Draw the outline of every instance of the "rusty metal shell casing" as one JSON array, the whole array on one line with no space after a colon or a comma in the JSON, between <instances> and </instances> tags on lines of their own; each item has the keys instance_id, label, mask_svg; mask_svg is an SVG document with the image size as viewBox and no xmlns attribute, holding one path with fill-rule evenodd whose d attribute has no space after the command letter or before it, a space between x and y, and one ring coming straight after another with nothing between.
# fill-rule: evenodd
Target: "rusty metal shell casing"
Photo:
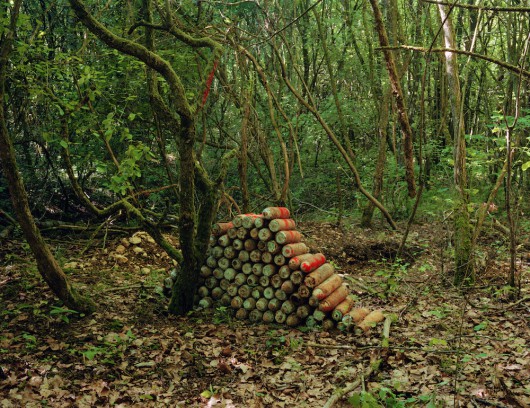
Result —
<instances>
[{"instance_id":1,"label":"rusty metal shell casing","mask_svg":"<svg viewBox=\"0 0 530 408\"><path fill-rule=\"evenodd\" d=\"M256 241L254 239L250 238L249 238L244 241L244 249L249 252L255 249L256 249L257 245Z\"/></svg>"},{"instance_id":2,"label":"rusty metal shell casing","mask_svg":"<svg viewBox=\"0 0 530 408\"><path fill-rule=\"evenodd\" d=\"M316 269L322 265L326 262L326 257L321 253L317 253L312 256L312 257L308 259L304 259L300 264L300 268L303 272L308 273L309 273Z\"/></svg>"},{"instance_id":3,"label":"rusty metal shell casing","mask_svg":"<svg viewBox=\"0 0 530 408\"><path fill-rule=\"evenodd\" d=\"M212 275L212 271L214 270L206 265L203 265L200 270L200 276L203 278L207 278L207 277Z\"/></svg>"},{"instance_id":4,"label":"rusty metal shell casing","mask_svg":"<svg viewBox=\"0 0 530 408\"><path fill-rule=\"evenodd\" d=\"M259 236L259 229L257 228L252 228L250 231L250 237L255 240L259 239L258 234Z\"/></svg>"},{"instance_id":5,"label":"rusty metal shell casing","mask_svg":"<svg viewBox=\"0 0 530 408\"><path fill-rule=\"evenodd\" d=\"M268 228L273 232L292 230L295 230L296 226L296 222L292 219L274 219L269 222L269 224Z\"/></svg>"},{"instance_id":6,"label":"rusty metal shell casing","mask_svg":"<svg viewBox=\"0 0 530 408\"><path fill-rule=\"evenodd\" d=\"M283 280L280 276L279 274L275 274L270 277L270 285L276 289L280 288L282 286Z\"/></svg>"},{"instance_id":7,"label":"rusty metal shell casing","mask_svg":"<svg viewBox=\"0 0 530 408\"><path fill-rule=\"evenodd\" d=\"M224 248L222 246L218 245L212 247L211 255L215 258L218 259L222 257L223 255Z\"/></svg>"},{"instance_id":8,"label":"rusty metal shell casing","mask_svg":"<svg viewBox=\"0 0 530 408\"><path fill-rule=\"evenodd\" d=\"M273 299L275 296L275 292L273 288L269 286L265 287L263 294L264 297L269 300Z\"/></svg>"},{"instance_id":9,"label":"rusty metal shell casing","mask_svg":"<svg viewBox=\"0 0 530 408\"><path fill-rule=\"evenodd\" d=\"M242 307L243 303L243 299L238 296L233 296L230 304L233 309L238 309Z\"/></svg>"},{"instance_id":10,"label":"rusty metal shell casing","mask_svg":"<svg viewBox=\"0 0 530 408\"><path fill-rule=\"evenodd\" d=\"M263 322L266 323L273 323L274 321L274 312L269 310L268 310L264 312L263 317Z\"/></svg>"},{"instance_id":11,"label":"rusty metal shell casing","mask_svg":"<svg viewBox=\"0 0 530 408\"><path fill-rule=\"evenodd\" d=\"M212 272L212 274L215 278L220 280L224 278L224 270L220 268L215 268Z\"/></svg>"},{"instance_id":12,"label":"rusty metal shell casing","mask_svg":"<svg viewBox=\"0 0 530 408\"><path fill-rule=\"evenodd\" d=\"M252 251L251 251L249 255L251 261L255 263L261 261L262 252L260 250L256 249Z\"/></svg>"},{"instance_id":13,"label":"rusty metal shell casing","mask_svg":"<svg viewBox=\"0 0 530 408\"><path fill-rule=\"evenodd\" d=\"M263 210L263 218L268 219L278 219L280 218L284 219L286 218L290 218L290 212L288 208L284 207L268 207Z\"/></svg>"},{"instance_id":14,"label":"rusty metal shell casing","mask_svg":"<svg viewBox=\"0 0 530 408\"><path fill-rule=\"evenodd\" d=\"M233 223L231 222L221 222L213 225L211 230L213 235L218 236L225 234L228 230L229 229L233 227Z\"/></svg>"},{"instance_id":15,"label":"rusty metal shell casing","mask_svg":"<svg viewBox=\"0 0 530 408\"><path fill-rule=\"evenodd\" d=\"M281 266L285 265L286 263L286 259L283 255L279 254L277 254L276 256L275 254L273 261L276 265Z\"/></svg>"},{"instance_id":16,"label":"rusty metal shell casing","mask_svg":"<svg viewBox=\"0 0 530 408\"><path fill-rule=\"evenodd\" d=\"M268 264L272 263L273 259L273 255L269 252L263 252L261 257L261 261L266 264Z\"/></svg>"},{"instance_id":17,"label":"rusty metal shell casing","mask_svg":"<svg viewBox=\"0 0 530 408\"><path fill-rule=\"evenodd\" d=\"M287 326L291 327L295 327L299 325L300 323L300 319L297 315L293 313L288 316L285 322Z\"/></svg>"},{"instance_id":18,"label":"rusty metal shell casing","mask_svg":"<svg viewBox=\"0 0 530 408\"><path fill-rule=\"evenodd\" d=\"M286 258L290 258L296 256L305 254L309 252L309 248L307 247L305 243L303 243L299 242L299 243L288 244L283 246L282 251L282 255L286 257Z\"/></svg>"},{"instance_id":19,"label":"rusty metal shell casing","mask_svg":"<svg viewBox=\"0 0 530 408\"><path fill-rule=\"evenodd\" d=\"M327 279L319 285L313 290L312 296L318 298L316 299L322 300L329 296L332 292L342 285L342 279L339 275L334 274Z\"/></svg>"},{"instance_id":20,"label":"rusty metal shell casing","mask_svg":"<svg viewBox=\"0 0 530 408\"><path fill-rule=\"evenodd\" d=\"M230 260L226 259L228 258L222 257L224 258L220 258L217 263L220 269L225 270L230 267Z\"/></svg>"},{"instance_id":21,"label":"rusty metal shell casing","mask_svg":"<svg viewBox=\"0 0 530 408\"><path fill-rule=\"evenodd\" d=\"M231 228L227 231L227 233L228 237L232 240L237 238L237 228L235 227Z\"/></svg>"},{"instance_id":22,"label":"rusty metal shell casing","mask_svg":"<svg viewBox=\"0 0 530 408\"><path fill-rule=\"evenodd\" d=\"M242 250L244 247L243 241L241 239L237 238L238 239L234 239L232 243L233 248L238 251Z\"/></svg>"},{"instance_id":23,"label":"rusty metal shell casing","mask_svg":"<svg viewBox=\"0 0 530 408\"><path fill-rule=\"evenodd\" d=\"M268 303L268 309L272 311L276 311L280 309L282 304L282 301L276 298L272 298L274 299L270 299Z\"/></svg>"},{"instance_id":24,"label":"rusty metal shell casing","mask_svg":"<svg viewBox=\"0 0 530 408\"><path fill-rule=\"evenodd\" d=\"M241 308L237 310L236 315L235 314L236 319L241 320L246 320L248 317L249 313L247 309Z\"/></svg>"},{"instance_id":25,"label":"rusty metal shell casing","mask_svg":"<svg viewBox=\"0 0 530 408\"><path fill-rule=\"evenodd\" d=\"M248 317L250 321L254 323L261 322L263 318L263 312L256 309L252 309L254 310L251 310Z\"/></svg>"},{"instance_id":26,"label":"rusty metal shell casing","mask_svg":"<svg viewBox=\"0 0 530 408\"><path fill-rule=\"evenodd\" d=\"M258 237L261 241L265 242L271 240L274 236L273 232L270 229L266 228L261 228L258 233Z\"/></svg>"},{"instance_id":27,"label":"rusty metal shell casing","mask_svg":"<svg viewBox=\"0 0 530 408\"><path fill-rule=\"evenodd\" d=\"M269 309L268 308L269 300L268 300L265 298L259 298L256 302L256 309L260 311L264 312Z\"/></svg>"},{"instance_id":28,"label":"rusty metal shell casing","mask_svg":"<svg viewBox=\"0 0 530 408\"><path fill-rule=\"evenodd\" d=\"M315 270L307 275L304 280L304 282L308 287L313 288L319 285L335 273L334 268L330 263L325 263Z\"/></svg>"},{"instance_id":29,"label":"rusty metal shell casing","mask_svg":"<svg viewBox=\"0 0 530 408\"><path fill-rule=\"evenodd\" d=\"M288 266L289 265L284 265L279 268L278 273L283 279L288 279L290 276L292 271L291 270Z\"/></svg>"},{"instance_id":30,"label":"rusty metal shell casing","mask_svg":"<svg viewBox=\"0 0 530 408\"><path fill-rule=\"evenodd\" d=\"M300 232L293 230L291 231L280 231L275 235L275 239L277 243L281 244L285 244L298 243L301 241L302 237Z\"/></svg>"},{"instance_id":31,"label":"rusty metal shell casing","mask_svg":"<svg viewBox=\"0 0 530 408\"><path fill-rule=\"evenodd\" d=\"M238 255L238 258L240 261L245 263L249 261L250 257L250 253L249 252L245 250L241 250Z\"/></svg>"},{"instance_id":32,"label":"rusty metal shell casing","mask_svg":"<svg viewBox=\"0 0 530 408\"><path fill-rule=\"evenodd\" d=\"M252 291L251 296L257 300L258 299L262 297L264 291L264 287L260 286L254 286L256 287L252 287Z\"/></svg>"},{"instance_id":33,"label":"rusty metal shell casing","mask_svg":"<svg viewBox=\"0 0 530 408\"><path fill-rule=\"evenodd\" d=\"M267 242L267 251L275 255L281 252L283 247L274 240L271 240Z\"/></svg>"},{"instance_id":34,"label":"rusty metal shell casing","mask_svg":"<svg viewBox=\"0 0 530 408\"><path fill-rule=\"evenodd\" d=\"M300 271L293 271L291 274L290 279L295 285L299 285L302 283L304 276L304 274Z\"/></svg>"},{"instance_id":35,"label":"rusty metal shell casing","mask_svg":"<svg viewBox=\"0 0 530 408\"><path fill-rule=\"evenodd\" d=\"M232 242L232 241L228 235L226 234L221 236L220 236L217 241L218 243L221 247L225 247L229 246Z\"/></svg>"}]
</instances>

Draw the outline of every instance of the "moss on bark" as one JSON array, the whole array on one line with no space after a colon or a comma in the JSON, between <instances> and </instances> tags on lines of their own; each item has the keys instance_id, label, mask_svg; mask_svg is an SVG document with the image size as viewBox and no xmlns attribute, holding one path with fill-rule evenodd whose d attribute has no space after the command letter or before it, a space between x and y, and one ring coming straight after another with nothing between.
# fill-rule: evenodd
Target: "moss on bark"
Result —
<instances>
[{"instance_id":1,"label":"moss on bark","mask_svg":"<svg viewBox=\"0 0 530 408\"><path fill-rule=\"evenodd\" d=\"M454 283L457 286L464 284L468 285L474 282L474 275L473 258L472 254L473 250L472 245L473 239L473 230L470 221L469 214L466 203L461 201L455 210L454 221L455 268Z\"/></svg>"}]
</instances>

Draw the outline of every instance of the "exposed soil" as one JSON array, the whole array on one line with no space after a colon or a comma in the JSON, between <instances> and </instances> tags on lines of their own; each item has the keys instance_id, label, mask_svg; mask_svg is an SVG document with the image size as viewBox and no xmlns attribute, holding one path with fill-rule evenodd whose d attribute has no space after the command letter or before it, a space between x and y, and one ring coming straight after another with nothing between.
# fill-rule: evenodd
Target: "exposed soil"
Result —
<instances>
[{"instance_id":1,"label":"exposed soil","mask_svg":"<svg viewBox=\"0 0 530 408\"><path fill-rule=\"evenodd\" d=\"M196 312L180 318L166 315L167 300L158 289L173 263L144 233L103 242L81 254L87 242L71 236L50 242L72 280L98 302L98 312L85 318L62 308L37 274L30 256L16 240L0 244L0 407L83 407L106 406L129 407L322 407L335 390L361 378L363 389L379 397L379 406L465 406L530 407L530 301L528 253L521 254L522 289L519 300L511 299L504 288L508 269L504 239L491 231L485 235L479 255L479 280L464 295L451 286L450 238L442 224L415 226L406 249L397 257L400 235L384 230L339 229L327 223L304 223L299 227L312 250L322 252L338 267L359 299L358 304L396 315L390 331L390 348L381 348L381 325L365 334L298 330L272 325L255 325L234 320L225 308ZM379 369L372 376L362 377L373 361L380 361ZM345 397L334 406L352 407ZM369 400L359 387L352 395Z\"/></svg>"}]
</instances>

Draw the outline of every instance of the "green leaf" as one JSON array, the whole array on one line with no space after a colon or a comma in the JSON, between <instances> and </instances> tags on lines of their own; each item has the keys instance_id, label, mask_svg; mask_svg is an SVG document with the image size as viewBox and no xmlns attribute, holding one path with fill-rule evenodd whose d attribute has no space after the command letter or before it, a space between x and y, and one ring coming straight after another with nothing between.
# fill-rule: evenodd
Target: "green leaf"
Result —
<instances>
[{"instance_id":1,"label":"green leaf","mask_svg":"<svg viewBox=\"0 0 530 408\"><path fill-rule=\"evenodd\" d=\"M69 148L68 147L68 142L64 140L61 140L60 142L60 146L64 148L65 149Z\"/></svg>"},{"instance_id":2,"label":"green leaf","mask_svg":"<svg viewBox=\"0 0 530 408\"><path fill-rule=\"evenodd\" d=\"M204 391L199 395L204 398L208 398L208 399L213 395L211 391L210 390L206 390Z\"/></svg>"},{"instance_id":3,"label":"green leaf","mask_svg":"<svg viewBox=\"0 0 530 408\"><path fill-rule=\"evenodd\" d=\"M479 324L475 326L474 326L473 330L477 332L482 330L486 328L488 326L488 322L483 322Z\"/></svg>"},{"instance_id":4,"label":"green leaf","mask_svg":"<svg viewBox=\"0 0 530 408\"><path fill-rule=\"evenodd\" d=\"M525 171L530 168L530 161L523 163L522 166L522 171Z\"/></svg>"},{"instance_id":5,"label":"green leaf","mask_svg":"<svg viewBox=\"0 0 530 408\"><path fill-rule=\"evenodd\" d=\"M89 360L93 360L96 355L100 353L100 349L96 347L92 348L83 352L82 354Z\"/></svg>"},{"instance_id":6,"label":"green leaf","mask_svg":"<svg viewBox=\"0 0 530 408\"><path fill-rule=\"evenodd\" d=\"M135 119L136 115L137 114L131 113L130 113L128 117L129 122L130 121L133 121Z\"/></svg>"}]
</instances>

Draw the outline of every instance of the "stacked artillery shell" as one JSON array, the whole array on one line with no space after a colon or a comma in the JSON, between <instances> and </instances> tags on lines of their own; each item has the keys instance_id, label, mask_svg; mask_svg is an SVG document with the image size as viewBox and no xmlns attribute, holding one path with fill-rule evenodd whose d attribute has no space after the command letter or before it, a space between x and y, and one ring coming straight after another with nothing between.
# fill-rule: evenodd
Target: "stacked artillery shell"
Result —
<instances>
[{"instance_id":1,"label":"stacked artillery shell","mask_svg":"<svg viewBox=\"0 0 530 408\"><path fill-rule=\"evenodd\" d=\"M200 307L211 307L217 303L234 308L237 319L248 319L254 322L276 323L297 326L305 324L311 327L320 326L327 330L337 325L346 330L354 323L361 323L368 313L363 309L354 309L355 299L343 281L322 253L311 254L308 247L302 241L302 235L296 228L296 222L290 218L290 211L284 207L268 207L260 214L238 214L231 222L217 223L212 228L211 246L208 251L208 255L200 273L204 281L198 291L199 303Z\"/></svg>"}]
</instances>

